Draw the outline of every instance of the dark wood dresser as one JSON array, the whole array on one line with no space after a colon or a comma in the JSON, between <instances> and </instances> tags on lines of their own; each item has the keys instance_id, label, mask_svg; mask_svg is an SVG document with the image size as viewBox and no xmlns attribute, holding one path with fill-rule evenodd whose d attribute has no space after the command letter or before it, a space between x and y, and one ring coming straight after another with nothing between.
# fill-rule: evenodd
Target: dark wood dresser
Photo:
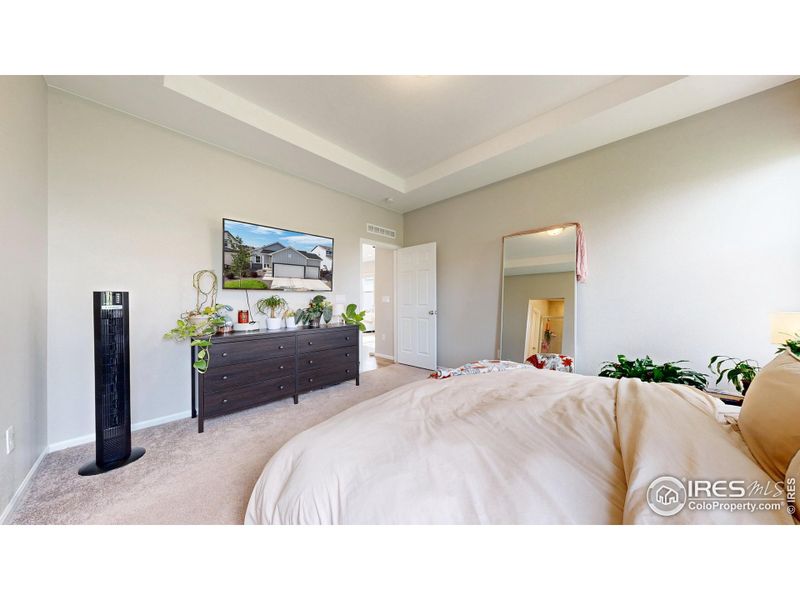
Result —
<instances>
[{"instance_id":1,"label":"dark wood dresser","mask_svg":"<svg viewBox=\"0 0 800 600\"><path fill-rule=\"evenodd\" d=\"M302 328L215 335L210 351L210 366L205 374L199 375L192 368L192 418L198 417L198 432L203 433L205 419L218 416L292 396L296 405L300 394L353 379L359 386L359 331L355 325L330 325L317 328ZM192 348L192 363L195 359L196 348Z\"/></svg>"}]
</instances>

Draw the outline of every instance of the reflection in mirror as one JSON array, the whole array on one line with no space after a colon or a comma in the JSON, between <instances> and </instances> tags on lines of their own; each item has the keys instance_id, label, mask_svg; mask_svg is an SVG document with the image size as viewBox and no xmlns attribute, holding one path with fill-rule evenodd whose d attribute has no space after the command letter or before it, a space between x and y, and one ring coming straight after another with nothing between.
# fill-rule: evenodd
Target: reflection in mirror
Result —
<instances>
[{"instance_id":1,"label":"reflection in mirror","mask_svg":"<svg viewBox=\"0 0 800 600\"><path fill-rule=\"evenodd\" d=\"M529 233L516 234L504 237L500 345L500 359L523 362L535 355L566 355L574 358L575 350L576 280L576 230L574 225Z\"/></svg>"}]
</instances>

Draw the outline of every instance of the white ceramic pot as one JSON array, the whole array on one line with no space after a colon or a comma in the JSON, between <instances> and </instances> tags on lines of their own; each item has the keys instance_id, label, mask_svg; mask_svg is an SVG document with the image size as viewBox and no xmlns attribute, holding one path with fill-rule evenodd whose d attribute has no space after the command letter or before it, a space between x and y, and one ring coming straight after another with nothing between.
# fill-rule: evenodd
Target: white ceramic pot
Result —
<instances>
[{"instance_id":1,"label":"white ceramic pot","mask_svg":"<svg viewBox=\"0 0 800 600\"><path fill-rule=\"evenodd\" d=\"M291 317L286 317L285 319L287 328L294 328L297 326L295 322L295 317L293 316Z\"/></svg>"},{"instance_id":2,"label":"white ceramic pot","mask_svg":"<svg viewBox=\"0 0 800 600\"><path fill-rule=\"evenodd\" d=\"M186 320L192 325L197 326L205 326L208 322L210 318L208 315L195 315L190 317Z\"/></svg>"},{"instance_id":3,"label":"white ceramic pot","mask_svg":"<svg viewBox=\"0 0 800 600\"><path fill-rule=\"evenodd\" d=\"M282 323L283 319L279 318L275 318L267 317L266 320L267 330L274 330L281 329L283 325Z\"/></svg>"}]
</instances>

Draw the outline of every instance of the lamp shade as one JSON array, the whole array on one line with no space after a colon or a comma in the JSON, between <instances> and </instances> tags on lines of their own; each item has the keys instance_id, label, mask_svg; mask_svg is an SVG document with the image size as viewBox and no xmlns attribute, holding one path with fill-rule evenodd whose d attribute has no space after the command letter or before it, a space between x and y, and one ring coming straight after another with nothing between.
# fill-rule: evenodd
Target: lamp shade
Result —
<instances>
[{"instance_id":1,"label":"lamp shade","mask_svg":"<svg viewBox=\"0 0 800 600\"><path fill-rule=\"evenodd\" d=\"M783 344L786 340L794 337L800 335L800 312L786 312L782 313L775 313L771 315L771 344Z\"/></svg>"}]
</instances>

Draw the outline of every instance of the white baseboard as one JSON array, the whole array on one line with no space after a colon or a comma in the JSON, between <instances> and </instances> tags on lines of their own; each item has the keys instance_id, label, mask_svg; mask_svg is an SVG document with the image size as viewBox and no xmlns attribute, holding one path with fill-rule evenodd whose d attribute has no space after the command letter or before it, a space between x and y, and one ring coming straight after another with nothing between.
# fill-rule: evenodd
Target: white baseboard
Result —
<instances>
[{"instance_id":1,"label":"white baseboard","mask_svg":"<svg viewBox=\"0 0 800 600\"><path fill-rule=\"evenodd\" d=\"M132 431L136 431L190 417L191 411L184 411L182 412L135 423L131 426ZM53 452L80 445L93 442L95 441L95 434L91 434L49 444L46 451Z\"/></svg>"},{"instance_id":2,"label":"white baseboard","mask_svg":"<svg viewBox=\"0 0 800 600\"><path fill-rule=\"evenodd\" d=\"M47 446L38 457L21 483L0 516L0 525L4 525L7 519L13 511L17 503L29 484L34 474L48 451Z\"/></svg>"},{"instance_id":3,"label":"white baseboard","mask_svg":"<svg viewBox=\"0 0 800 600\"><path fill-rule=\"evenodd\" d=\"M395 360L394 356L390 355L383 354L377 353L372 353L375 357L393 361Z\"/></svg>"}]
</instances>

